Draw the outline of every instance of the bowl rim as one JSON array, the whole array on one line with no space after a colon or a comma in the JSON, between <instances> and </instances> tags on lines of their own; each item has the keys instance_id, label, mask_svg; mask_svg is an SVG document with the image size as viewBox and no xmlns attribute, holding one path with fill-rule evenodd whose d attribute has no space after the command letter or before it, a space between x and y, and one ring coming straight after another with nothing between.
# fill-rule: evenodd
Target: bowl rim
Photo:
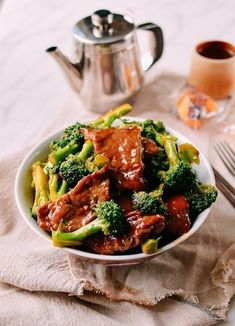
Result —
<instances>
[{"instance_id":1,"label":"bowl rim","mask_svg":"<svg viewBox=\"0 0 235 326\"><path fill-rule=\"evenodd\" d=\"M213 205L213 204L198 215L190 230L173 241L160 248L156 253L152 254L139 253L135 254L106 255L102 254L92 253L67 247L58 248L70 253L92 261L104 261L108 263L115 262L125 263L126 262L145 260L163 253L173 248L187 239L200 228L208 216ZM21 196L22 189L21 184L25 171L29 164L33 155L40 153L39 148L47 146L51 140L60 136L63 132L65 128L64 128L52 133L51 133L34 146L32 148L24 158L21 163L17 171L14 188L15 196L15 200L19 211L23 219L30 228L37 234L47 240L51 243L51 236L45 231L41 229L31 215L25 211ZM200 160L203 160L211 184L215 185L215 177L211 165L199 147L194 145L189 139L173 128L169 128L166 124L166 128L169 133L174 135L178 138L179 142L188 142L198 148L200 153ZM146 119L129 116L125 119L139 121L143 121ZM87 121L82 121L82 123L87 123Z\"/></svg>"}]
</instances>

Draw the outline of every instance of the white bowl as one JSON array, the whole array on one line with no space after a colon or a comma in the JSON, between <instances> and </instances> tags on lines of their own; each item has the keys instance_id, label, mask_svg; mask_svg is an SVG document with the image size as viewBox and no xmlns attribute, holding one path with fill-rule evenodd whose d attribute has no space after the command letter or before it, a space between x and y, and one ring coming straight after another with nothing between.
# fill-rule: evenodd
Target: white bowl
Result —
<instances>
[{"instance_id":1,"label":"white bowl","mask_svg":"<svg viewBox=\"0 0 235 326\"><path fill-rule=\"evenodd\" d=\"M31 166L36 160L45 160L49 152L49 145L51 141L57 138L62 134L63 130L61 130L44 139L31 150L22 162L17 173L15 184L15 197L18 208L25 222L29 225L31 229L45 239L51 242L51 237L47 232L40 228L34 219L32 218L30 209L31 209L33 202L33 192L31 186L32 177L31 174ZM93 263L97 263L109 265L128 265L140 263L153 258L158 255L176 246L191 236L195 232L196 232L206 219L212 207L209 207L199 215L189 231L170 243L160 248L156 254L147 254L141 253L125 255L125 254L114 256L116 255L104 255L86 252L78 249L66 248L61 248L61 249L78 256L82 259ZM215 184L214 175L210 164L203 154L200 151L200 166L193 165L199 179L202 183ZM179 143L183 142L187 142L191 143L188 139L178 132L170 128L167 128L168 131L179 139ZM129 119L139 121L144 121L141 119L128 117Z\"/></svg>"}]
</instances>

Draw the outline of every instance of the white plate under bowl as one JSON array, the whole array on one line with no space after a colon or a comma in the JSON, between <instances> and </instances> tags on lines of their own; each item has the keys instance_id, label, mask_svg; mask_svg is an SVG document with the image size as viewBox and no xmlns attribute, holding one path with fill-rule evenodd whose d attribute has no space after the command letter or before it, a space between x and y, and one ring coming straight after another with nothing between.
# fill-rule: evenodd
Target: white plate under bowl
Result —
<instances>
[{"instance_id":1,"label":"white plate under bowl","mask_svg":"<svg viewBox=\"0 0 235 326\"><path fill-rule=\"evenodd\" d=\"M16 176L15 185L15 197L18 208L25 222L29 225L31 229L45 239L51 242L51 238L49 234L38 226L38 225L31 215L31 208L33 204L33 192L31 186L32 177L31 174L31 166L36 160L45 160L50 150L49 145L51 141L59 137L63 133L63 129L42 140L38 145L34 146L21 163ZM140 263L153 258L158 255L178 245L196 232L206 219L212 207L209 207L198 216L189 231L170 243L160 248L157 253L149 255L144 253L115 255L104 255L86 252L78 249L66 248L60 248L63 250L80 257L82 259L94 263L109 265L128 265ZM200 166L193 165L199 179L202 183L215 184L214 175L210 164L203 154L200 152ZM194 144L176 130L167 127L167 131L179 138L179 143L186 142ZM128 117L129 120L144 121L140 119Z\"/></svg>"}]
</instances>

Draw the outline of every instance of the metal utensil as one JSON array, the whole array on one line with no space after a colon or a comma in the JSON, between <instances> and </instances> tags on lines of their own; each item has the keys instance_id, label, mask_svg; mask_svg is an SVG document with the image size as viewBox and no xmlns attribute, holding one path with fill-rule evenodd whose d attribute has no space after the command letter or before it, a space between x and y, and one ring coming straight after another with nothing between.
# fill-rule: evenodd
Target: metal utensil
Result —
<instances>
[{"instance_id":1,"label":"metal utensil","mask_svg":"<svg viewBox=\"0 0 235 326\"><path fill-rule=\"evenodd\" d=\"M214 146L214 148L216 152L230 173L234 176L235 176L235 153L231 147L227 142L228 141L224 140Z\"/></svg>"},{"instance_id":2,"label":"metal utensil","mask_svg":"<svg viewBox=\"0 0 235 326\"><path fill-rule=\"evenodd\" d=\"M235 188L219 173L213 166L214 175L215 173L216 185L217 187L224 195L234 208L235 208Z\"/></svg>"}]
</instances>

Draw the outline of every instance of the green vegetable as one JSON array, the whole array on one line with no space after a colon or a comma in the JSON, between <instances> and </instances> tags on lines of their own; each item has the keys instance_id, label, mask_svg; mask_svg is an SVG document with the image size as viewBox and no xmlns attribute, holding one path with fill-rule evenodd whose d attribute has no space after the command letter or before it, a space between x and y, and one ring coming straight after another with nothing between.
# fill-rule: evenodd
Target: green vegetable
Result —
<instances>
[{"instance_id":1,"label":"green vegetable","mask_svg":"<svg viewBox=\"0 0 235 326\"><path fill-rule=\"evenodd\" d=\"M162 214L168 218L166 201L172 193L185 195L189 204L190 218L194 218L208 207L216 200L218 190L212 185L203 185L197 179L195 173L192 169L192 164L200 164L199 152L193 145L186 143L177 145L177 138L169 134L162 122L149 119L142 122L131 121L123 119L124 124L140 127L142 137L146 137L158 144L159 150L157 154L151 157L144 157L144 177L147 191L140 191L133 194L132 199L133 208L144 214ZM51 149L47 162L43 163L38 161L32 165L32 175L33 179L32 186L35 190L35 194L32 212L33 216L37 217L37 209L50 200L56 200L72 188L85 176L100 169L105 165L109 163L109 159L103 155L95 153L92 140L84 140L82 128L104 129L110 128L115 120L130 112L132 108L129 104L124 104L105 114L94 121L85 125L78 122L66 128L62 136L50 143ZM113 200L97 203L96 198L91 198L94 220L78 229L72 232L64 232L62 226L68 224L68 219L62 220L57 230L52 232L52 238L54 246L80 246L86 238L99 233L110 236L114 236L124 233L129 227L121 207ZM141 245L142 251L147 254L157 253L159 239L155 239L151 237ZM112 180L110 193L115 197L120 193ZM126 196L131 196L129 192L125 192Z\"/></svg>"},{"instance_id":2,"label":"green vegetable","mask_svg":"<svg viewBox=\"0 0 235 326\"><path fill-rule=\"evenodd\" d=\"M185 194L187 199L189 203L190 216L196 216L199 214L211 205L216 200L218 193L217 189L212 185L202 184L198 182L195 185L192 189Z\"/></svg>"},{"instance_id":3,"label":"green vegetable","mask_svg":"<svg viewBox=\"0 0 235 326\"><path fill-rule=\"evenodd\" d=\"M194 163L198 165L199 163L200 165L199 152L192 144L187 143L183 143L178 146L178 152L180 159L186 162L187 163L192 164Z\"/></svg>"},{"instance_id":4,"label":"green vegetable","mask_svg":"<svg viewBox=\"0 0 235 326\"><path fill-rule=\"evenodd\" d=\"M50 199L52 200L56 200L59 198L68 191L68 185L66 181L65 180L61 180L59 176L56 174L50 174L49 179L49 184L48 182L49 187Z\"/></svg>"},{"instance_id":5,"label":"green vegetable","mask_svg":"<svg viewBox=\"0 0 235 326\"><path fill-rule=\"evenodd\" d=\"M79 147L76 143L72 142L66 146L55 151L53 151L49 154L48 159L50 163L55 165L62 161L70 154L76 153L79 149Z\"/></svg>"},{"instance_id":6,"label":"green vegetable","mask_svg":"<svg viewBox=\"0 0 235 326\"><path fill-rule=\"evenodd\" d=\"M48 184L48 178L46 174L44 172L40 161L36 161L32 166L32 179L33 177L32 185L35 190L35 194L34 201L32 209L32 216L37 217L37 209L50 200Z\"/></svg>"},{"instance_id":7,"label":"green vegetable","mask_svg":"<svg viewBox=\"0 0 235 326\"><path fill-rule=\"evenodd\" d=\"M177 152L176 143L176 137L169 135L163 135L162 138L163 145L169 162L169 169L166 171L159 171L158 175L163 183L166 190L172 191L176 193L181 193L190 189L191 189L196 180L196 176L194 172L191 167L191 165L180 159Z\"/></svg>"},{"instance_id":8,"label":"green vegetable","mask_svg":"<svg viewBox=\"0 0 235 326\"><path fill-rule=\"evenodd\" d=\"M163 190L164 184L161 184L158 188L153 191L149 193L147 193L143 191L137 192L139 193L134 193L132 198L133 200L133 207L137 210L141 211L144 214L162 214L166 213L167 210L162 198L163 196Z\"/></svg>"},{"instance_id":9,"label":"green vegetable","mask_svg":"<svg viewBox=\"0 0 235 326\"><path fill-rule=\"evenodd\" d=\"M125 104L120 106L115 109L110 111L92 122L88 125L81 124L78 122L72 125L65 129L64 134L60 138L56 140L51 143L51 148L52 152L50 153L48 158L49 162L54 165L66 159L68 155L77 153L81 147L84 140L83 133L82 135L81 129L88 126L95 128L99 128L102 129L111 127L114 120L130 112L132 108L129 104Z\"/></svg>"},{"instance_id":10,"label":"green vegetable","mask_svg":"<svg viewBox=\"0 0 235 326\"><path fill-rule=\"evenodd\" d=\"M108 112L94 121L88 125L94 128L104 129L105 128L110 128L112 124L114 121L115 120L127 114L132 111L132 106L129 104L124 104Z\"/></svg>"},{"instance_id":11,"label":"green vegetable","mask_svg":"<svg viewBox=\"0 0 235 326\"><path fill-rule=\"evenodd\" d=\"M88 169L89 173L91 173L99 170L105 165L109 163L109 159L103 155L99 154L91 156L87 159L85 164L87 169Z\"/></svg>"},{"instance_id":12,"label":"green vegetable","mask_svg":"<svg viewBox=\"0 0 235 326\"><path fill-rule=\"evenodd\" d=\"M51 174L58 174L60 166L61 163L55 164L50 163L52 162L47 162L46 164L45 162L43 169L45 174L49 176Z\"/></svg>"},{"instance_id":13,"label":"green vegetable","mask_svg":"<svg viewBox=\"0 0 235 326\"><path fill-rule=\"evenodd\" d=\"M145 158L144 162L145 166L144 175L145 177L152 186L152 187L156 187L157 184L159 184L159 180L160 182L158 175L159 170L164 171L168 170L169 168L169 162L165 153L165 151L163 148L159 148L159 152L155 155L151 157Z\"/></svg>"},{"instance_id":14,"label":"green vegetable","mask_svg":"<svg viewBox=\"0 0 235 326\"><path fill-rule=\"evenodd\" d=\"M160 121L156 121L149 119L146 120L142 122L135 121L131 121L126 119L123 119L123 123L125 124L132 125L136 125L140 127L142 136L143 136L150 139L154 141L161 146L163 146L162 140L161 136L167 134L164 124Z\"/></svg>"},{"instance_id":15,"label":"green vegetable","mask_svg":"<svg viewBox=\"0 0 235 326\"><path fill-rule=\"evenodd\" d=\"M142 133L143 136L151 139L161 146L163 146L162 137L162 135L166 135L167 133L164 124L160 121L156 121L156 122L150 119L143 121L142 128L143 128Z\"/></svg>"},{"instance_id":16,"label":"green vegetable","mask_svg":"<svg viewBox=\"0 0 235 326\"><path fill-rule=\"evenodd\" d=\"M50 200L56 200L59 198L68 191L68 185L66 181L61 179L59 175L58 175L60 167L60 165L59 163L54 165L52 163L48 162L44 165L43 171L48 177L49 178L48 183L49 188Z\"/></svg>"},{"instance_id":17,"label":"green vegetable","mask_svg":"<svg viewBox=\"0 0 235 326\"><path fill-rule=\"evenodd\" d=\"M81 124L78 122L66 128L63 134L60 138L53 141L50 146L52 151L49 155L49 160L52 164L56 164L65 159L68 155L72 153L76 153L81 147L82 143L84 142L84 138L81 129L85 127L85 125Z\"/></svg>"},{"instance_id":18,"label":"green vegetable","mask_svg":"<svg viewBox=\"0 0 235 326\"><path fill-rule=\"evenodd\" d=\"M141 245L142 252L146 254L153 254L157 252L158 250L158 243L159 239L151 239L151 238L147 240L143 243Z\"/></svg>"},{"instance_id":19,"label":"green vegetable","mask_svg":"<svg viewBox=\"0 0 235 326\"><path fill-rule=\"evenodd\" d=\"M93 146L92 142L89 140L84 143L84 144L82 149L80 153L74 155L70 154L67 159L63 162L61 164L59 170L59 174L62 179L65 180L70 188L74 187L78 182L80 180L89 173L89 171L86 167L85 162L88 157L92 151L93 150Z\"/></svg>"},{"instance_id":20,"label":"green vegetable","mask_svg":"<svg viewBox=\"0 0 235 326\"><path fill-rule=\"evenodd\" d=\"M91 222L77 230L72 232L62 232L58 229L57 231L52 231L52 236L53 244L60 247L68 245L72 243L78 245L86 238L98 232L102 232L106 235L116 235L122 233L125 229L126 225L126 221L121 207L112 200L104 202L98 203L94 211L96 218Z\"/></svg>"},{"instance_id":21,"label":"green vegetable","mask_svg":"<svg viewBox=\"0 0 235 326\"><path fill-rule=\"evenodd\" d=\"M64 148L66 146L72 142L78 144L79 144L84 141L83 134L82 136L81 129L85 127L86 127L86 125L76 122L75 124L71 125L65 129L63 135L59 138L53 141L52 141L50 145L52 150L56 150Z\"/></svg>"}]
</instances>

